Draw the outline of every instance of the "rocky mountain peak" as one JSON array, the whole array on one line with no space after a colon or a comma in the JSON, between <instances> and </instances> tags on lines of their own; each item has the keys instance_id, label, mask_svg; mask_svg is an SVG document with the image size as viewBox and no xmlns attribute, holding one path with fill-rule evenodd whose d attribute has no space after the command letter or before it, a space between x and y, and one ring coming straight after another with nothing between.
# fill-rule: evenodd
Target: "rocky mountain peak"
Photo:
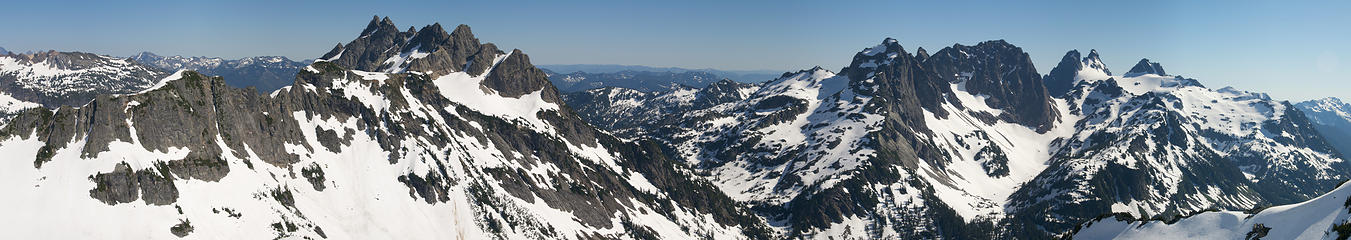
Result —
<instances>
[{"instance_id":1,"label":"rocky mountain peak","mask_svg":"<svg viewBox=\"0 0 1351 240\"><path fill-rule=\"evenodd\" d=\"M1082 62L1085 68L1094 69L1102 71L1106 75L1110 76L1111 72L1102 61L1098 52L1094 49L1092 49L1087 57L1084 57L1081 62Z\"/></svg>"},{"instance_id":2,"label":"rocky mountain peak","mask_svg":"<svg viewBox=\"0 0 1351 240\"><path fill-rule=\"evenodd\" d=\"M930 55L924 48L920 47L916 49L916 60L919 61L923 62L924 61L930 57Z\"/></svg>"},{"instance_id":3,"label":"rocky mountain peak","mask_svg":"<svg viewBox=\"0 0 1351 240\"><path fill-rule=\"evenodd\" d=\"M439 23L426 26L415 32L398 32L391 21L372 21L371 25L356 39L340 48L336 47L320 59L330 61L346 68L364 71L372 71L396 73L403 72L417 72L437 76L460 71L464 71L474 76L481 75L498 56L505 54L490 43L480 43L470 31L468 26L460 25L449 34Z\"/></svg>"},{"instance_id":4,"label":"rocky mountain peak","mask_svg":"<svg viewBox=\"0 0 1351 240\"><path fill-rule=\"evenodd\" d=\"M418 51L425 52L432 52L436 51L438 47L450 44L452 36L445 31L439 23L435 23L429 26L425 26L414 35L409 44L405 45L400 51L402 52L413 51L416 47Z\"/></svg>"},{"instance_id":5,"label":"rocky mountain peak","mask_svg":"<svg viewBox=\"0 0 1351 240\"><path fill-rule=\"evenodd\" d=\"M900 55L908 55L903 49L896 39L888 37L884 39L881 43L873 47L868 48L856 54L855 63L858 63L859 57L871 57L878 56L885 57L885 59L890 59L898 57Z\"/></svg>"},{"instance_id":6,"label":"rocky mountain peak","mask_svg":"<svg viewBox=\"0 0 1351 240\"><path fill-rule=\"evenodd\" d=\"M1150 61L1146 58L1142 59L1133 67L1125 74L1128 76L1135 76L1142 75L1146 74L1167 75L1163 68L1159 63Z\"/></svg>"},{"instance_id":7,"label":"rocky mountain peak","mask_svg":"<svg viewBox=\"0 0 1351 240\"><path fill-rule=\"evenodd\" d=\"M529 57L518 49L514 49L507 58L497 65L481 83L484 88L495 90L499 95L515 98L538 91L546 102L555 103L561 103L560 95L548 79L547 75L541 70L530 63Z\"/></svg>"},{"instance_id":8,"label":"rocky mountain peak","mask_svg":"<svg viewBox=\"0 0 1351 240\"><path fill-rule=\"evenodd\" d=\"M979 43L974 46L966 46L959 44L940 50L923 63L924 68L934 73L948 83L963 85L970 94L991 96L983 102L990 107L1006 110L998 117L1008 122L1017 123L1043 131L1049 129L1058 117L1041 76L1036 70L1029 55L1020 48L1003 40L992 40Z\"/></svg>"},{"instance_id":9,"label":"rocky mountain peak","mask_svg":"<svg viewBox=\"0 0 1351 240\"><path fill-rule=\"evenodd\" d=\"M1058 66L1063 65L1067 67L1075 68L1080 67L1076 63L1082 59L1082 55L1077 49L1068 51L1063 57L1061 61L1060 61ZM1095 53L1097 52L1092 52Z\"/></svg>"},{"instance_id":10,"label":"rocky mountain peak","mask_svg":"<svg viewBox=\"0 0 1351 240\"><path fill-rule=\"evenodd\" d=\"M1098 52L1094 49L1086 56L1082 56L1080 52L1076 50L1069 51L1055 67L1044 78L1049 93L1053 96L1062 96L1067 92L1073 90L1074 86L1081 80L1103 80L1110 77L1111 73L1103 63Z\"/></svg>"},{"instance_id":11,"label":"rocky mountain peak","mask_svg":"<svg viewBox=\"0 0 1351 240\"><path fill-rule=\"evenodd\" d=\"M372 20L368 24L366 28L361 32L360 36L369 36L375 34L379 32L398 32L397 28L390 19L386 17L382 19L378 16L373 16Z\"/></svg>"},{"instance_id":12,"label":"rocky mountain peak","mask_svg":"<svg viewBox=\"0 0 1351 240\"><path fill-rule=\"evenodd\" d=\"M452 31L452 35L465 36L472 38L473 36L470 26L464 24L460 24Z\"/></svg>"},{"instance_id":13,"label":"rocky mountain peak","mask_svg":"<svg viewBox=\"0 0 1351 240\"><path fill-rule=\"evenodd\" d=\"M1049 93L1053 96L1061 96L1072 89L1077 81L1076 76L1079 71L1083 69L1081 62L1081 55L1079 51L1075 50L1071 50L1064 55L1057 66L1052 69L1049 74L1044 77L1045 82ZM1092 52L1089 54L1094 54L1097 52Z\"/></svg>"},{"instance_id":14,"label":"rocky mountain peak","mask_svg":"<svg viewBox=\"0 0 1351 240\"><path fill-rule=\"evenodd\" d=\"M998 39L996 40L988 40L977 44L975 47L980 48L1019 48L1003 39ZM956 44L954 45L960 46L960 44Z\"/></svg>"}]
</instances>

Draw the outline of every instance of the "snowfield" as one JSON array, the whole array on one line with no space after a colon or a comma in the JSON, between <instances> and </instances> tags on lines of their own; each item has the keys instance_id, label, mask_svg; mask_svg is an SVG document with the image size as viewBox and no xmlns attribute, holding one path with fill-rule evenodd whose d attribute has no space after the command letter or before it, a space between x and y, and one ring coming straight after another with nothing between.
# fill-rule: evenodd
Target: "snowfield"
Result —
<instances>
[{"instance_id":1,"label":"snowfield","mask_svg":"<svg viewBox=\"0 0 1351 240\"><path fill-rule=\"evenodd\" d=\"M1308 201L1295 204L1270 207L1253 214L1237 211L1206 212L1186 217L1174 223L1168 223L1160 221L1125 221L1109 218L1087 223L1083 229L1074 234L1074 239L1248 239L1264 231L1262 239L1339 239L1351 234L1332 229L1338 226L1351 227L1351 209L1348 201L1351 196L1351 186L1344 185L1328 193Z\"/></svg>"}]
</instances>

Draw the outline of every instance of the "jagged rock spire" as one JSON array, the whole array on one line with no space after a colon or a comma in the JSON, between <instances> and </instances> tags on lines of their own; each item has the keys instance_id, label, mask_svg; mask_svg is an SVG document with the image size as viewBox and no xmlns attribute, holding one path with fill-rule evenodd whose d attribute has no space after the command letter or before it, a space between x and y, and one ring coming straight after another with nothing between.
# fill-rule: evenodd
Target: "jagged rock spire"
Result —
<instances>
[{"instance_id":1,"label":"jagged rock spire","mask_svg":"<svg viewBox=\"0 0 1351 240\"><path fill-rule=\"evenodd\" d=\"M1068 92L1073 86L1077 80L1076 78L1077 72L1083 69L1083 65L1081 61L1081 53L1076 50L1069 50L1062 58L1058 65L1051 70L1044 78L1045 83L1048 91L1052 96L1061 96ZM1090 56L1095 56L1096 52L1090 52Z\"/></svg>"},{"instance_id":2,"label":"jagged rock spire","mask_svg":"<svg viewBox=\"0 0 1351 240\"><path fill-rule=\"evenodd\" d=\"M916 49L916 60L922 62L926 60L930 57L930 55L924 48L920 47Z\"/></svg>"},{"instance_id":3,"label":"jagged rock spire","mask_svg":"<svg viewBox=\"0 0 1351 240\"><path fill-rule=\"evenodd\" d=\"M1095 49L1091 49L1089 54L1081 60L1085 68L1098 69L1102 71L1107 75L1111 75L1110 71L1102 61L1099 54Z\"/></svg>"}]
</instances>

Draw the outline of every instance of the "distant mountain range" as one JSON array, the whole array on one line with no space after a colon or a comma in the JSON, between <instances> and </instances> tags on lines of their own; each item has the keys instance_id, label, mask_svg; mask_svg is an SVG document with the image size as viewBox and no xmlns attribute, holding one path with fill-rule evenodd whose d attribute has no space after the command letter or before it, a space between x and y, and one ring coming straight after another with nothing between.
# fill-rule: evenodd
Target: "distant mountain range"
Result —
<instances>
[{"instance_id":1,"label":"distant mountain range","mask_svg":"<svg viewBox=\"0 0 1351 240\"><path fill-rule=\"evenodd\" d=\"M556 64L554 65L539 65L540 68L559 73L586 72L587 73L615 73L623 71L648 72L669 72L673 73L696 72L703 72L715 75L735 81L747 83L757 83L772 80L776 78L786 71L764 70L723 70L707 68L703 69L692 69L672 67L655 67L635 65L599 64Z\"/></svg>"},{"instance_id":2,"label":"distant mountain range","mask_svg":"<svg viewBox=\"0 0 1351 240\"><path fill-rule=\"evenodd\" d=\"M150 65L170 72L180 70L192 70L207 75L224 77L228 85L241 88L254 87L261 92L270 92L293 83L295 74L302 68L310 64L313 60L294 61L285 57L277 56L267 56L251 57L230 60L217 57L201 57L161 56L148 52L143 52L129 58L136 61Z\"/></svg>"},{"instance_id":3,"label":"distant mountain range","mask_svg":"<svg viewBox=\"0 0 1351 240\"><path fill-rule=\"evenodd\" d=\"M677 72L662 72L626 70L610 73L592 73L586 72L556 73L544 68L552 83L562 92L574 92L607 87L619 87L637 90L642 92L667 91L678 89L682 86L701 88L713 82L724 79L717 75L706 72L697 71Z\"/></svg>"},{"instance_id":4,"label":"distant mountain range","mask_svg":"<svg viewBox=\"0 0 1351 240\"><path fill-rule=\"evenodd\" d=\"M1296 104L1306 115L1332 144L1344 155L1351 155L1351 104L1344 102L1340 99L1333 97L1307 101Z\"/></svg>"}]
</instances>

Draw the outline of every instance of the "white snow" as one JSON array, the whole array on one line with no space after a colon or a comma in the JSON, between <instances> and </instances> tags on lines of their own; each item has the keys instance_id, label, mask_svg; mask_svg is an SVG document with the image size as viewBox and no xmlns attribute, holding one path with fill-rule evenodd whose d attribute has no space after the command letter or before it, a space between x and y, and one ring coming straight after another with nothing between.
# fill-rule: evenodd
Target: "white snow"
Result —
<instances>
[{"instance_id":1,"label":"white snow","mask_svg":"<svg viewBox=\"0 0 1351 240\"><path fill-rule=\"evenodd\" d=\"M481 87L481 83L488 75L472 76L465 72L454 72L436 78L434 82L445 97L452 101L460 103L471 109L485 114L499 117L510 120L521 120L535 129L551 129L547 123L537 117L536 113L541 111L556 110L560 109L557 104L544 101L542 97L542 90L515 98L502 96L489 89ZM493 62L494 67L510 54L498 56Z\"/></svg>"},{"instance_id":2,"label":"white snow","mask_svg":"<svg viewBox=\"0 0 1351 240\"><path fill-rule=\"evenodd\" d=\"M13 98L12 96L4 92L0 92L0 114L7 113L16 113L24 109L32 108L41 107L41 105L36 103L30 102L25 101ZM4 126L3 121L0 121L0 126Z\"/></svg>"},{"instance_id":3,"label":"white snow","mask_svg":"<svg viewBox=\"0 0 1351 240\"><path fill-rule=\"evenodd\" d=\"M182 78L182 73L186 70L179 70L174 73L160 80L156 83L150 87L141 91L137 92L137 94L141 94L149 92L163 87L167 85L171 81L177 80Z\"/></svg>"},{"instance_id":4,"label":"white snow","mask_svg":"<svg viewBox=\"0 0 1351 240\"><path fill-rule=\"evenodd\" d=\"M1172 224L1155 221L1133 222L1124 222L1109 218L1086 224L1084 228L1075 235L1074 239L1244 239L1247 233L1253 230L1253 225L1260 224L1271 229L1263 239L1332 239L1337 237L1335 232L1330 231L1333 224L1346 224L1351 213L1346 208L1347 197L1351 197L1351 186L1341 186L1331 192L1305 202L1295 204L1271 207L1254 214L1248 214L1238 211L1207 212L1188 217Z\"/></svg>"},{"instance_id":5,"label":"white snow","mask_svg":"<svg viewBox=\"0 0 1351 240\"><path fill-rule=\"evenodd\" d=\"M942 105L950 114L947 118L939 119L932 112L925 111L925 120L930 130L935 133L933 138L940 147L956 150L951 152L946 170L941 172L924 165L922 171L929 174L918 174L934 184L935 194L967 221L971 221L981 217L1002 217L1009 197L1025 183L1033 179L1045 169L1052 153L1052 141L1073 134L1078 117L1070 114L1064 101L1057 100L1055 106L1061 118L1053 129L1045 133L1037 133L1035 129L1018 124L999 121L993 124L986 124L976 118L968 111L991 112L996 116L1003 111L988 107L984 101L985 97L971 95L958 86L953 86L955 97L967 107L967 112L947 103ZM977 159L978 152L987 146L998 147L1007 157L1008 176L991 177ZM947 176L940 179L934 176Z\"/></svg>"},{"instance_id":6,"label":"white snow","mask_svg":"<svg viewBox=\"0 0 1351 240\"><path fill-rule=\"evenodd\" d=\"M124 92L128 89L142 89L152 84L150 79L141 79L145 76L159 74L158 70L141 65L136 65L127 60L108 56L96 56L92 59L73 53L41 53L35 56L33 60L25 60L10 56L0 55L0 75L14 78L14 84L21 88L56 95L72 93L99 91L119 91ZM72 57L80 57L90 61L91 65L68 68L59 64L54 64L48 59L43 59L45 54L51 54L56 56L45 56L51 58L63 56Z\"/></svg>"}]
</instances>

